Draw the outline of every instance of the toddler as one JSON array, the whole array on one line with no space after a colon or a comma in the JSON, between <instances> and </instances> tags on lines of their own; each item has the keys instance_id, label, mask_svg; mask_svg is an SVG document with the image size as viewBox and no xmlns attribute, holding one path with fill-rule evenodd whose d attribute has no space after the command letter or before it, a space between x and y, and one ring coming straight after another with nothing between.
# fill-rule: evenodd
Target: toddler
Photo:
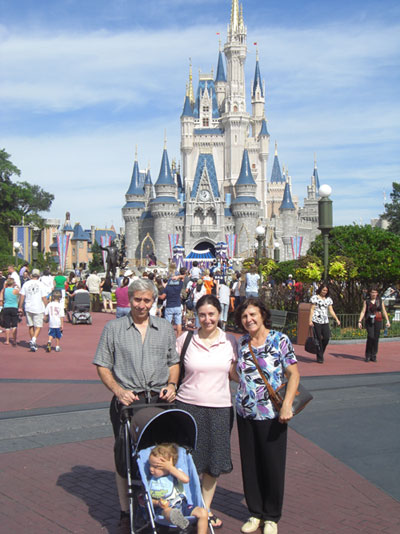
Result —
<instances>
[{"instance_id":1,"label":"toddler","mask_svg":"<svg viewBox=\"0 0 400 534\"><path fill-rule=\"evenodd\" d=\"M55 349L58 353L60 350L60 340L62 336L63 324L64 312L64 308L61 302L62 296L61 291L54 291L52 295L52 299L50 303L46 306L45 314L49 319L49 336L46 351L51 353L51 348L53 337L56 341L56 345Z\"/></svg>"},{"instance_id":2,"label":"toddler","mask_svg":"<svg viewBox=\"0 0 400 534\"><path fill-rule=\"evenodd\" d=\"M182 534L188 532L190 523L184 515L192 515L198 519L197 526L197 534L206 534L208 529L208 514L204 507L194 507L188 504L184 493L183 484L189 482L189 476L179 469L175 467L178 459L178 449L176 445L171 443L165 443L156 446L152 450L149 457L150 471L151 477L149 481L150 493L154 506L162 509L162 515L169 521L180 528Z\"/></svg>"}]
</instances>

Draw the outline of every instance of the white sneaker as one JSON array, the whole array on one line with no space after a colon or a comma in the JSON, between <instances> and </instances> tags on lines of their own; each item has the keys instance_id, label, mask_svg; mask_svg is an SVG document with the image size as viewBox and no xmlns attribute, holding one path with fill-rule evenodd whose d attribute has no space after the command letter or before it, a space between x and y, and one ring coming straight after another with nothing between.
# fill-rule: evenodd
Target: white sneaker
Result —
<instances>
[{"instance_id":1,"label":"white sneaker","mask_svg":"<svg viewBox=\"0 0 400 534\"><path fill-rule=\"evenodd\" d=\"M260 525L262 519L254 517L250 517L247 521L247 522L243 524L240 531L246 534L252 533L257 531Z\"/></svg>"},{"instance_id":2,"label":"white sneaker","mask_svg":"<svg viewBox=\"0 0 400 534\"><path fill-rule=\"evenodd\" d=\"M276 522L270 521L265 521L264 525L264 529L263 533L266 534L278 534L278 526Z\"/></svg>"}]
</instances>

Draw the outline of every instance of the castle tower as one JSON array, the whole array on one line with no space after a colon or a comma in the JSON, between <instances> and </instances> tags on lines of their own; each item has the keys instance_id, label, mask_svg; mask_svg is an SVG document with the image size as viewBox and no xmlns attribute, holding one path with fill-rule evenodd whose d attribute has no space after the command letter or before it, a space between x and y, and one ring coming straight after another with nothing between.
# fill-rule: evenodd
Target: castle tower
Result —
<instances>
[{"instance_id":1,"label":"castle tower","mask_svg":"<svg viewBox=\"0 0 400 534\"><path fill-rule=\"evenodd\" d=\"M227 78L224 113L222 114L221 123L225 131L225 175L227 182L225 190L232 190L231 186L240 172L241 156L245 147L250 120L250 116L246 110L245 79L244 68L247 52L246 38L247 31L243 21L243 17L239 10L238 0L232 0L231 19L228 28L227 41L224 46L227 69Z\"/></svg>"},{"instance_id":2,"label":"castle tower","mask_svg":"<svg viewBox=\"0 0 400 534\"><path fill-rule=\"evenodd\" d=\"M241 168L239 176L235 185L236 198L232 201L231 208L235 223L235 232L238 236L237 243L237 254L241 254L250 251L254 240L255 230L258 224L260 213L260 203L255 196L257 187L251 171L249 156L246 148L243 153Z\"/></svg>"},{"instance_id":3,"label":"castle tower","mask_svg":"<svg viewBox=\"0 0 400 534\"><path fill-rule=\"evenodd\" d=\"M286 181L285 176L282 176L278 155L277 144L275 141L275 151L273 164L270 181L267 185L267 218L279 217L280 213L279 209L282 202L283 197L285 188Z\"/></svg>"},{"instance_id":4,"label":"castle tower","mask_svg":"<svg viewBox=\"0 0 400 534\"><path fill-rule=\"evenodd\" d=\"M155 189L156 197L150 201L150 211L153 218L153 237L155 244L156 254L159 259L166 263L170 255L168 235L176 232L177 218L180 206L176 197L177 193L177 188L172 176L166 147L165 145L163 152L159 175L156 183L154 187Z\"/></svg>"},{"instance_id":5,"label":"castle tower","mask_svg":"<svg viewBox=\"0 0 400 534\"><path fill-rule=\"evenodd\" d=\"M224 110L225 101L226 85L226 78L222 53L220 49L218 57L218 62L217 71L215 79L215 86L217 97L218 108L222 113Z\"/></svg>"},{"instance_id":6,"label":"castle tower","mask_svg":"<svg viewBox=\"0 0 400 534\"><path fill-rule=\"evenodd\" d=\"M139 244L139 222L145 207L145 191L139 184L140 179L139 167L137 157L137 151L136 149L135 160L130 185L125 196L126 202L122 210L122 214L125 222L125 230L126 256L129 261L134 261L137 256L137 251Z\"/></svg>"}]
</instances>

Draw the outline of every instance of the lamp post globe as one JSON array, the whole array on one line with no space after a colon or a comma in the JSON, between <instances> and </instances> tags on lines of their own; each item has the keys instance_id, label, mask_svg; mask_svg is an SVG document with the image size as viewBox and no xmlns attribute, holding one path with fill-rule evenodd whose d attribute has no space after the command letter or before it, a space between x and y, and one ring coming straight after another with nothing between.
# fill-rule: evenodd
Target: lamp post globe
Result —
<instances>
[{"instance_id":1,"label":"lamp post globe","mask_svg":"<svg viewBox=\"0 0 400 534\"><path fill-rule=\"evenodd\" d=\"M36 262L38 258L38 248L39 244L37 241L33 241L32 244L32 258L34 266L36 265Z\"/></svg>"},{"instance_id":2,"label":"lamp post globe","mask_svg":"<svg viewBox=\"0 0 400 534\"><path fill-rule=\"evenodd\" d=\"M15 263L17 267L18 265L18 253L21 247L21 244L17 241L16 240L13 244L13 246L15 253Z\"/></svg>"},{"instance_id":3,"label":"lamp post globe","mask_svg":"<svg viewBox=\"0 0 400 534\"><path fill-rule=\"evenodd\" d=\"M255 230L256 234L256 238L258 243L257 252L257 260L260 260L262 255L262 245L265 235L265 229L262 225L258 225Z\"/></svg>"}]
</instances>

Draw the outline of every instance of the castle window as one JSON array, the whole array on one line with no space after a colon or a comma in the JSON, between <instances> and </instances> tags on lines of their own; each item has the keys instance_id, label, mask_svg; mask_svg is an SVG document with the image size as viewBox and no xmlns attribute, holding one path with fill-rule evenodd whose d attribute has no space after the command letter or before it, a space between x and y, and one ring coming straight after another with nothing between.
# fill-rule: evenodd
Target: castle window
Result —
<instances>
[{"instance_id":1,"label":"castle window","mask_svg":"<svg viewBox=\"0 0 400 534\"><path fill-rule=\"evenodd\" d=\"M236 112L238 112L238 106L236 105L234 105L233 111Z\"/></svg>"},{"instance_id":2,"label":"castle window","mask_svg":"<svg viewBox=\"0 0 400 534\"><path fill-rule=\"evenodd\" d=\"M209 114L209 106L203 106L203 114Z\"/></svg>"},{"instance_id":3,"label":"castle window","mask_svg":"<svg viewBox=\"0 0 400 534\"><path fill-rule=\"evenodd\" d=\"M203 118L203 127L208 127L209 125L209 119L207 118Z\"/></svg>"}]
</instances>

